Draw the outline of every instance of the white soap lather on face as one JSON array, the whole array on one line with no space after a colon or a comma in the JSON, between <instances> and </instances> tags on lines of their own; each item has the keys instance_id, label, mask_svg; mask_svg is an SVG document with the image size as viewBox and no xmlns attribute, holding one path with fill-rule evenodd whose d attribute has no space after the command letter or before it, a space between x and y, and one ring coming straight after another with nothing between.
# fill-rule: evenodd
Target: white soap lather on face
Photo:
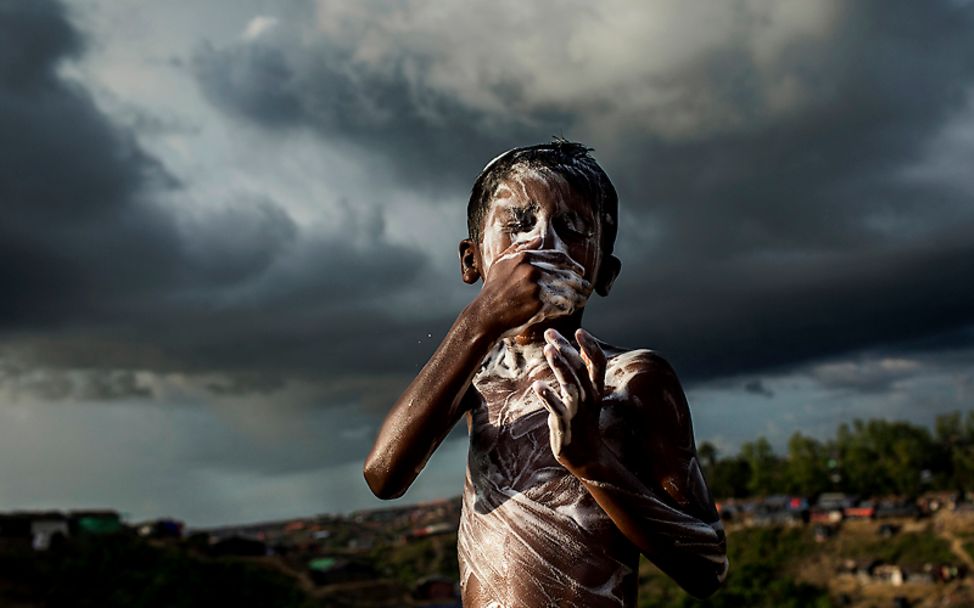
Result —
<instances>
[{"instance_id":1,"label":"white soap lather on face","mask_svg":"<svg viewBox=\"0 0 974 608\"><path fill-rule=\"evenodd\" d=\"M514 256L528 249L528 244L539 238L542 244L537 253L552 254L543 257L549 261L531 260L531 264L544 271L539 281L542 309L524 325L509 331L504 335L516 335L528 327L547 319L568 315L585 306L591 290L583 276L585 268L572 257L566 244L556 225L559 214L564 213L565 202L559 199L553 207L540 205L530 200L524 181L530 179L548 182L558 178L545 172L521 167L496 189L490 211L485 219L482 250L485 275L495 263ZM516 231L511 228L512 223L517 225Z\"/></svg>"}]
</instances>

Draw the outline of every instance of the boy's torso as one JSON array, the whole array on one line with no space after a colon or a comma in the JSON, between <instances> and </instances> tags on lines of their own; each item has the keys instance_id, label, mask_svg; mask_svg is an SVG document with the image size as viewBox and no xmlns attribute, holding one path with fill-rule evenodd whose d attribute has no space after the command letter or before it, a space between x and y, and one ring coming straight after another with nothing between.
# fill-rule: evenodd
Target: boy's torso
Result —
<instances>
[{"instance_id":1,"label":"boy's torso","mask_svg":"<svg viewBox=\"0 0 974 608\"><path fill-rule=\"evenodd\" d=\"M531 389L533 381L555 382L538 345L518 346L509 341L498 344L472 382L481 403L470 412L470 448L458 547L465 606L570 606L587 607L635 605L638 553L584 488L582 483L556 461L550 449L547 412ZM607 446L624 460L625 443L633 441L634 430L626 422L626 386L632 372L634 359L647 351L622 351L607 349L606 396L599 426Z\"/></svg>"}]
</instances>

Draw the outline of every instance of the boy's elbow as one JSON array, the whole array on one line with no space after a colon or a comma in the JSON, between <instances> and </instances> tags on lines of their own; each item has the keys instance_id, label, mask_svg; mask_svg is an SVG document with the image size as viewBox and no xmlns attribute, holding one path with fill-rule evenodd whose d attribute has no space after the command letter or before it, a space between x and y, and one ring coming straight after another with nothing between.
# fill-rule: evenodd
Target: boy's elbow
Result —
<instances>
[{"instance_id":1,"label":"boy's elbow","mask_svg":"<svg viewBox=\"0 0 974 608\"><path fill-rule=\"evenodd\" d=\"M698 599L705 599L711 596L719 590L726 578L729 567L729 563L725 555L719 567L714 569L711 561L708 568L700 568L699 575L689 577L680 584L688 594Z\"/></svg>"},{"instance_id":2,"label":"boy's elbow","mask_svg":"<svg viewBox=\"0 0 974 608\"><path fill-rule=\"evenodd\" d=\"M691 596L696 599L701 600L707 599L715 593L720 587L722 583L715 578L708 577L705 581L694 581L692 585L682 585L683 589Z\"/></svg>"},{"instance_id":3,"label":"boy's elbow","mask_svg":"<svg viewBox=\"0 0 974 608\"><path fill-rule=\"evenodd\" d=\"M392 482L392 477L387 470L376 463L367 460L364 467L363 472L366 481L373 494L378 498L384 500L388 500L401 497L405 492L406 487L400 487Z\"/></svg>"}]
</instances>

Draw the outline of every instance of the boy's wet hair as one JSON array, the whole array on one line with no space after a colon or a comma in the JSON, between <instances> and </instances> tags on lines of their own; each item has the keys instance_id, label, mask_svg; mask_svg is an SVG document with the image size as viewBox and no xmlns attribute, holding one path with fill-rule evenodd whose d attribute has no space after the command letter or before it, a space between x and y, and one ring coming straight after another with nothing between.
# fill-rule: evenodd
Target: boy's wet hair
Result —
<instances>
[{"instance_id":1,"label":"boy's wet hair","mask_svg":"<svg viewBox=\"0 0 974 608\"><path fill-rule=\"evenodd\" d=\"M560 176L580 195L592 202L602 225L602 249L605 255L612 253L617 230L618 198L615 188L604 171L589 153L592 149L579 143L557 138L550 143L510 149L493 160L480 172L473 186L467 209L469 237L475 242L481 242L483 224L493 195L500 183L519 167L547 169Z\"/></svg>"}]
</instances>

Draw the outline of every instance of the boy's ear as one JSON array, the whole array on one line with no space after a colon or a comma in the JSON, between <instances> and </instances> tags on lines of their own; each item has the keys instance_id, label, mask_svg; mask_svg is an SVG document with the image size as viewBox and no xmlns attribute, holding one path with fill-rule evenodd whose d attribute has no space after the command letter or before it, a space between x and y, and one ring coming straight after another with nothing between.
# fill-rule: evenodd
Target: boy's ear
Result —
<instances>
[{"instance_id":1,"label":"boy's ear","mask_svg":"<svg viewBox=\"0 0 974 608\"><path fill-rule=\"evenodd\" d=\"M595 283L594 289L599 295L604 297L608 295L615 280L620 272L622 263L620 259L614 255L611 254L602 261Z\"/></svg>"},{"instance_id":2,"label":"boy's ear","mask_svg":"<svg viewBox=\"0 0 974 608\"><path fill-rule=\"evenodd\" d=\"M481 277L476 254L476 247L474 243L471 239L465 239L459 242L459 255L461 275L463 281L468 284L475 284Z\"/></svg>"}]
</instances>

